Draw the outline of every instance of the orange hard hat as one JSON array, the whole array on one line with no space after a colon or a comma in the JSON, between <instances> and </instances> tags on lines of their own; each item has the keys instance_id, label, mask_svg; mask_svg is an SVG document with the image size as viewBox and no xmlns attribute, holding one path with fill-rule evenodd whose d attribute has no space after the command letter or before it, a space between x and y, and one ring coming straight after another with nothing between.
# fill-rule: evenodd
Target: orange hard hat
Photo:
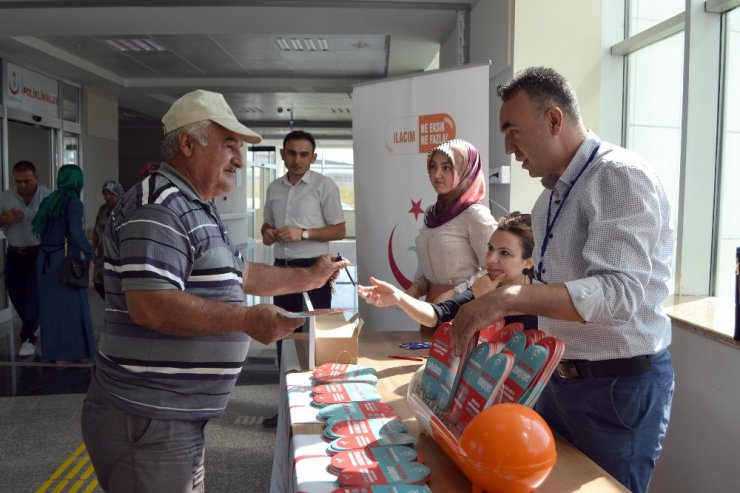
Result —
<instances>
[{"instance_id":1,"label":"orange hard hat","mask_svg":"<svg viewBox=\"0 0 740 493\"><path fill-rule=\"evenodd\" d=\"M492 493L529 493L542 484L556 463L556 451L554 438L550 429L542 417L529 407L513 403L505 403L492 406L478 414L465 428L460 439L457 460L477 490Z\"/></svg>"}]
</instances>

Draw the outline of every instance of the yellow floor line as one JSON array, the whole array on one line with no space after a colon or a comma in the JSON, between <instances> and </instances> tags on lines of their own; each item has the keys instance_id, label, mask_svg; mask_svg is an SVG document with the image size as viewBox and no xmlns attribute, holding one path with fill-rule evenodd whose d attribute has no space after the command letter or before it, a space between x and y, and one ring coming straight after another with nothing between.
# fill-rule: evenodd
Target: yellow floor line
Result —
<instances>
[{"instance_id":1,"label":"yellow floor line","mask_svg":"<svg viewBox=\"0 0 740 493\"><path fill-rule=\"evenodd\" d=\"M94 473L94 469L92 465L84 443L76 449L74 453L65 459L62 463L47 480L42 483L35 493L60 493L64 492L69 493L77 493L80 489L84 487L83 493L92 493L99 485Z\"/></svg>"},{"instance_id":2,"label":"yellow floor line","mask_svg":"<svg viewBox=\"0 0 740 493\"><path fill-rule=\"evenodd\" d=\"M53 485L53 480L46 480L36 491L35 493L45 493L49 486Z\"/></svg>"},{"instance_id":3,"label":"yellow floor line","mask_svg":"<svg viewBox=\"0 0 740 493\"><path fill-rule=\"evenodd\" d=\"M64 479L65 480L61 480L59 484L52 490L52 493L59 493L63 491L68 482L68 480Z\"/></svg>"},{"instance_id":4,"label":"yellow floor line","mask_svg":"<svg viewBox=\"0 0 740 493\"><path fill-rule=\"evenodd\" d=\"M80 478L82 479L86 479L91 476L90 475L94 473L94 469L92 465L90 465Z\"/></svg>"},{"instance_id":5,"label":"yellow floor line","mask_svg":"<svg viewBox=\"0 0 740 493\"><path fill-rule=\"evenodd\" d=\"M76 465L66 474L66 479L74 479L78 472L86 465L89 460L89 455L84 455L78 460Z\"/></svg>"},{"instance_id":6,"label":"yellow floor line","mask_svg":"<svg viewBox=\"0 0 740 493\"><path fill-rule=\"evenodd\" d=\"M78 479L71 485L67 493L76 493L79 489L85 482L86 481L82 479Z\"/></svg>"},{"instance_id":7,"label":"yellow floor line","mask_svg":"<svg viewBox=\"0 0 740 493\"><path fill-rule=\"evenodd\" d=\"M84 491L84 493L91 493L96 489L98 485L98 482L95 478L90 484Z\"/></svg>"}]
</instances>

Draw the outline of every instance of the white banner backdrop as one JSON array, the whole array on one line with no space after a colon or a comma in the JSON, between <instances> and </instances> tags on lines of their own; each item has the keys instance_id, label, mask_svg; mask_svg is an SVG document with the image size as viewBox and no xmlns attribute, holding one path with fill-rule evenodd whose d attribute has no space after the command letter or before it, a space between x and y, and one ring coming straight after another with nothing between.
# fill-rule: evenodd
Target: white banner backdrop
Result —
<instances>
[{"instance_id":1,"label":"white banner backdrop","mask_svg":"<svg viewBox=\"0 0 740 493\"><path fill-rule=\"evenodd\" d=\"M357 265L360 284L368 284L370 275L406 289L421 269L414 242L423 223L423 211L436 201L436 195L429 181L426 169L426 157L429 150L446 140L458 138L471 142L480 152L487 182L488 173L489 99L489 63L428 72L354 86L352 98ZM370 306L360 299L360 313L365 322L365 330L413 330L419 326L397 308L379 308Z\"/></svg>"}]
</instances>

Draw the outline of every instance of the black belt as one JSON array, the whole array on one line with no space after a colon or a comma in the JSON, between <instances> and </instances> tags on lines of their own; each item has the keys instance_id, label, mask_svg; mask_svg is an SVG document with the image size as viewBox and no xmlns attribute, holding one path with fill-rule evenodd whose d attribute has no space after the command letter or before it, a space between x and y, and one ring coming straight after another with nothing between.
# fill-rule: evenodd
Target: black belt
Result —
<instances>
[{"instance_id":1,"label":"black belt","mask_svg":"<svg viewBox=\"0 0 740 493\"><path fill-rule=\"evenodd\" d=\"M319 257L312 257L314 258L292 259L275 259L274 264L275 266L286 267L311 267L317 261Z\"/></svg>"},{"instance_id":2,"label":"black belt","mask_svg":"<svg viewBox=\"0 0 740 493\"><path fill-rule=\"evenodd\" d=\"M39 247L37 246L20 247L16 247L8 244L7 249L8 251L23 255L29 254L33 254L37 252Z\"/></svg>"},{"instance_id":3,"label":"black belt","mask_svg":"<svg viewBox=\"0 0 740 493\"><path fill-rule=\"evenodd\" d=\"M563 379L580 378L614 377L619 376L632 376L644 373L652 369L653 365L652 360L663 354L665 351L656 354L636 356L631 358L603 360L598 361L580 360L561 360L557 367L557 374Z\"/></svg>"}]
</instances>

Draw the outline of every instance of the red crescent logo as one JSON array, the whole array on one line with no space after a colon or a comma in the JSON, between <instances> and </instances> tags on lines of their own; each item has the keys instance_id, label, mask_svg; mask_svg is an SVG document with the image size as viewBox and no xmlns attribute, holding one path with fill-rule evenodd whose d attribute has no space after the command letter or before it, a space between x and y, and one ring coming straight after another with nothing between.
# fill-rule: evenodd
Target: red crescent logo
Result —
<instances>
[{"instance_id":1,"label":"red crescent logo","mask_svg":"<svg viewBox=\"0 0 740 493\"><path fill-rule=\"evenodd\" d=\"M12 95L17 95L20 89L20 86L16 77L16 73L12 72L10 78L9 76L8 85L9 90Z\"/></svg>"},{"instance_id":2,"label":"red crescent logo","mask_svg":"<svg viewBox=\"0 0 740 493\"><path fill-rule=\"evenodd\" d=\"M396 280L403 289L407 289L413 282L406 278L400 270L394 259L393 254L392 242L394 233L397 226L394 226L389 239L388 246L388 257L391 270Z\"/></svg>"}]
</instances>

